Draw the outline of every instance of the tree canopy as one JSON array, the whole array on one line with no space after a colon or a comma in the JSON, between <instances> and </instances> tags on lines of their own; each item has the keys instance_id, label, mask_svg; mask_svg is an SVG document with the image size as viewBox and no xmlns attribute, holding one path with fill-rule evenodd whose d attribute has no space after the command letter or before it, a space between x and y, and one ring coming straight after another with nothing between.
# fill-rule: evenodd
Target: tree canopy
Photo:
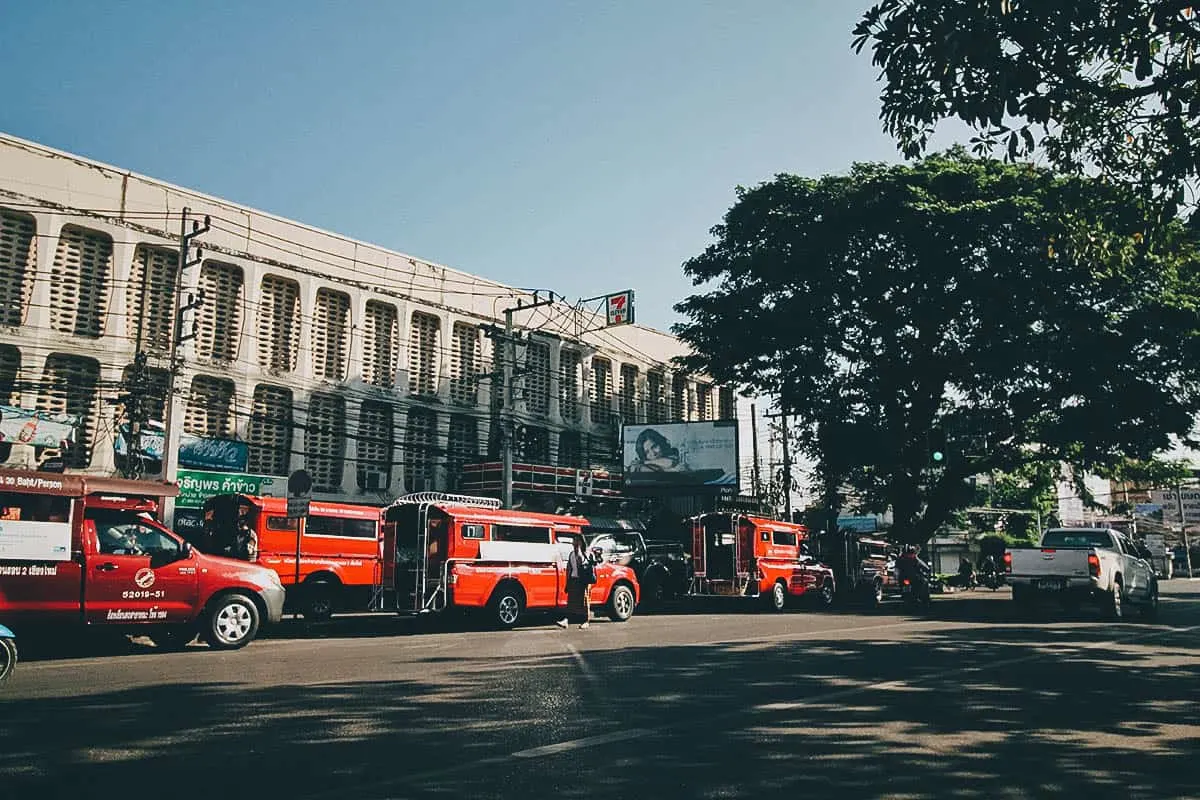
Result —
<instances>
[{"instance_id":1,"label":"tree canopy","mask_svg":"<svg viewBox=\"0 0 1200 800\"><path fill-rule=\"evenodd\" d=\"M976 159L959 149L906 166L855 164L848 174L811 179L786 174L751 189L738 188L736 202L712 233L716 241L683 266L700 290L674 307L686 318L673 329L695 351L680 366L779 397L797 417L800 447L815 461L827 504L843 486L852 487L865 511L893 510L897 535L921 542L954 511L971 503L966 477L991 470L1014 471L1029 463L1066 461L1087 469L1150 457L1168 446L1171 433L1186 437L1200 405L1200 268L1189 232L1174 222L1152 243L1142 234L1148 224L1143 205L1119 185L1018 164ZM945 436L946 460L935 464L929 459L932 442Z\"/></svg>"},{"instance_id":2,"label":"tree canopy","mask_svg":"<svg viewBox=\"0 0 1200 800\"><path fill-rule=\"evenodd\" d=\"M1100 174L1148 189L1173 212L1195 200L1184 196L1184 186L1200 174L1200 15L1192 0L1105 0L1099 3L1070 0L880 0L865 13L854 32L853 47L859 51L869 46L884 81L881 118L908 157L921 155L937 122L955 117L977 130L980 152L1001 148L1012 160L1041 152L1061 171L1097 170Z\"/></svg>"}]
</instances>

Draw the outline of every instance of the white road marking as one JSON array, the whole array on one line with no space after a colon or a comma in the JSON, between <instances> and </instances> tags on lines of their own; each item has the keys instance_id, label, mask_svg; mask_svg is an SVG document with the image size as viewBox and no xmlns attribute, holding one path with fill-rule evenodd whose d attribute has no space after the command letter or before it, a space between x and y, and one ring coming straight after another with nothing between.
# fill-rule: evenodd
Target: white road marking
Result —
<instances>
[{"instance_id":1,"label":"white road marking","mask_svg":"<svg viewBox=\"0 0 1200 800\"><path fill-rule=\"evenodd\" d=\"M626 729L612 732L533 748L512 753L513 758L533 758L576 750L613 742L621 742L650 735L655 731L648 729Z\"/></svg>"}]
</instances>

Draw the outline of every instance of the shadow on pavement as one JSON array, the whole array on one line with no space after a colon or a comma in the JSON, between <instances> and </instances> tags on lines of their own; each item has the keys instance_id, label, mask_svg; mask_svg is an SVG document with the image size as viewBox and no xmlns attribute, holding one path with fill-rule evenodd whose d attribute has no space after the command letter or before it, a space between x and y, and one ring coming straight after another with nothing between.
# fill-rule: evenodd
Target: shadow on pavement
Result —
<instances>
[{"instance_id":1,"label":"shadow on pavement","mask_svg":"<svg viewBox=\"0 0 1200 800\"><path fill-rule=\"evenodd\" d=\"M718 645L632 647L492 658L432 655L417 664L430 678L253 688L233 682L172 684L35 701L0 696L0 798L85 798L100 787L133 787L178 799L247 794L252 786L286 798L451 796L487 798L826 797L1180 797L1195 793L1200 731L1192 724L1200 690L1200 665L1193 632L1130 624L1052 628L1033 626L961 626L918 631L903 639L823 639ZM560 744L585 737L601 737L581 750Z\"/></svg>"}]
</instances>

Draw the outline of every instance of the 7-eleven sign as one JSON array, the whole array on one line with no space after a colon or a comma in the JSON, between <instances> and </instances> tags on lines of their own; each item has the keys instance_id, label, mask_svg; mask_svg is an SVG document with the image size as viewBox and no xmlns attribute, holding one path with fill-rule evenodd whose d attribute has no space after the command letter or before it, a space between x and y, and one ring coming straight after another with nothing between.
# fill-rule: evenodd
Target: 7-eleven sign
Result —
<instances>
[{"instance_id":1,"label":"7-eleven sign","mask_svg":"<svg viewBox=\"0 0 1200 800\"><path fill-rule=\"evenodd\" d=\"M634 295L633 290L628 290L606 297L607 326L629 324L634 322Z\"/></svg>"}]
</instances>

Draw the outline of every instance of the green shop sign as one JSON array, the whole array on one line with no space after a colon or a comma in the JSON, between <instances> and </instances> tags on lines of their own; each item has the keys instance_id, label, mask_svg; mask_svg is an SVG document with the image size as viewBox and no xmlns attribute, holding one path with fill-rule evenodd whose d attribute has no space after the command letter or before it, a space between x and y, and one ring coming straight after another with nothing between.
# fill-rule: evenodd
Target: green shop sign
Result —
<instances>
[{"instance_id":1,"label":"green shop sign","mask_svg":"<svg viewBox=\"0 0 1200 800\"><path fill-rule=\"evenodd\" d=\"M286 477L186 470L179 470L177 481L180 491L176 501L176 508L202 508L205 502L212 497L225 494L244 494L260 496L282 496L286 486Z\"/></svg>"}]
</instances>

